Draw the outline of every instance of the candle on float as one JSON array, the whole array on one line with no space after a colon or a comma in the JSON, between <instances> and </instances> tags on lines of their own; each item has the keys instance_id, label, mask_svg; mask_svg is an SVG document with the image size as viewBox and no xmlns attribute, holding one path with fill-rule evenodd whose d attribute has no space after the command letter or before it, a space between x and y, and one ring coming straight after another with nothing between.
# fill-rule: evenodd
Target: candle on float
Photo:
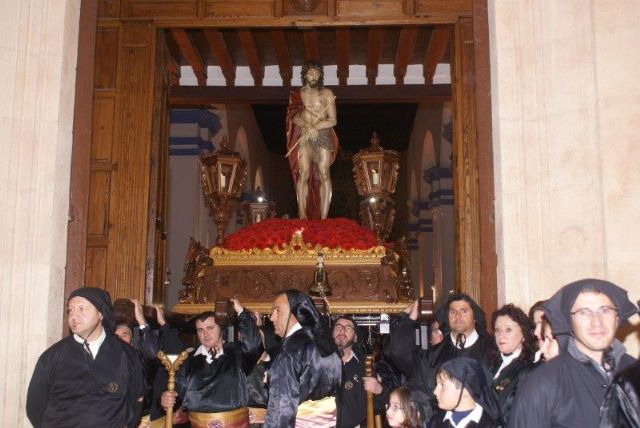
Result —
<instances>
[{"instance_id":1,"label":"candle on float","mask_svg":"<svg viewBox=\"0 0 640 428\"><path fill-rule=\"evenodd\" d=\"M375 185L379 185L380 183L380 177L379 173L375 170L373 170L372 175L372 184Z\"/></svg>"},{"instance_id":2,"label":"candle on float","mask_svg":"<svg viewBox=\"0 0 640 428\"><path fill-rule=\"evenodd\" d=\"M220 183L222 189L226 188L226 176L223 174L221 174L220 177Z\"/></svg>"}]
</instances>

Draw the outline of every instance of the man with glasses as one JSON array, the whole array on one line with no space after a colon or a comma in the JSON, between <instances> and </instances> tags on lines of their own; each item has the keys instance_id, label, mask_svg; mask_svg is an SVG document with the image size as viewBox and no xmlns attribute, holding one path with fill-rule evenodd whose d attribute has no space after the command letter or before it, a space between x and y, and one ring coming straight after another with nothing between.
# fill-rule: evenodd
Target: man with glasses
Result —
<instances>
[{"instance_id":1,"label":"man with glasses","mask_svg":"<svg viewBox=\"0 0 640 428\"><path fill-rule=\"evenodd\" d=\"M342 381L337 400L337 428L351 428L361 426L366 426L366 391L373 393L375 398L374 406L376 413L383 414L388 392L384 394L385 389L378 378L364 375L364 356L361 351L356 351L355 346L358 342L358 327L354 319L349 316L343 315L335 319L333 327L333 339L340 353L342 360Z\"/></svg>"},{"instance_id":2,"label":"man with glasses","mask_svg":"<svg viewBox=\"0 0 640 428\"><path fill-rule=\"evenodd\" d=\"M542 306L560 346L560 355L539 367L526 377L519 388L509 422L509 427L599 427L599 411L608 388L615 374L633 363L633 358L627 354L625 348L614 336L622 323L638 311L637 307L629 301L625 290L609 282L595 279L585 279L566 285Z\"/></svg>"}]
</instances>

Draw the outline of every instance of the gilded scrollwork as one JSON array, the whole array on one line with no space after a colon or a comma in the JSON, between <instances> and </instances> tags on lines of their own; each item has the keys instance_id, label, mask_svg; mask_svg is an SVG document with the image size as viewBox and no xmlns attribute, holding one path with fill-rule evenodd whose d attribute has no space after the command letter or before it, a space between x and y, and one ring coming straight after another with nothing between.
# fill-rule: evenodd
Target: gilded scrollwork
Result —
<instances>
[{"instance_id":1,"label":"gilded scrollwork","mask_svg":"<svg viewBox=\"0 0 640 428\"><path fill-rule=\"evenodd\" d=\"M190 243L183 268L185 275L182 281L184 289L179 291L179 299L180 303L207 303L208 299L203 292L203 287L205 283L205 269L213 265L213 261L209 256L209 250L193 238L190 238Z\"/></svg>"},{"instance_id":2,"label":"gilded scrollwork","mask_svg":"<svg viewBox=\"0 0 640 428\"><path fill-rule=\"evenodd\" d=\"M275 245L270 248L261 249L255 248L235 251L216 246L209 251L209 255L217 267L250 263L262 264L307 265L315 266L317 253L322 252L328 265L360 263L358 264L379 264L386 251L384 246L378 246L363 250L322 247L318 245L314 246L305 242L300 231L293 233L289 244Z\"/></svg>"}]
</instances>

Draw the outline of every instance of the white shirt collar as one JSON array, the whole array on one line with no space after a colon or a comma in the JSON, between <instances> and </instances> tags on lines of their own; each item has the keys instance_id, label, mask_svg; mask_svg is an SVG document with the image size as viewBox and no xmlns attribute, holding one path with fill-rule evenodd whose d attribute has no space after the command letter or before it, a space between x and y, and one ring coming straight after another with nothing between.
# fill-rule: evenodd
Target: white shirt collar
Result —
<instances>
[{"instance_id":1,"label":"white shirt collar","mask_svg":"<svg viewBox=\"0 0 640 428\"><path fill-rule=\"evenodd\" d=\"M87 342L92 355L93 359L95 359L101 346L104 341L106 337L106 333L103 327L102 332L100 336L96 340L92 342ZM73 337L79 344L84 344L85 339L74 333Z\"/></svg>"},{"instance_id":2,"label":"white shirt collar","mask_svg":"<svg viewBox=\"0 0 640 428\"><path fill-rule=\"evenodd\" d=\"M472 333L467 337L466 336L464 347L465 349L470 347L474 345L477 340L478 340L479 336L476 330L474 329ZM451 331L450 337L453 344L456 345L456 334L452 332Z\"/></svg>"},{"instance_id":3,"label":"white shirt collar","mask_svg":"<svg viewBox=\"0 0 640 428\"><path fill-rule=\"evenodd\" d=\"M452 416L453 411L447 411L443 420L444 421L450 420L449 421L452 427L457 428L463 428L467 426L471 422L479 423L480 419L482 418L483 410L481 406L476 403L474 409L465 417L457 424L454 423Z\"/></svg>"},{"instance_id":4,"label":"white shirt collar","mask_svg":"<svg viewBox=\"0 0 640 428\"><path fill-rule=\"evenodd\" d=\"M303 329L302 328L302 326L298 323L295 324L295 325L291 327L291 329L287 332L286 337L288 337L290 336L299 330Z\"/></svg>"},{"instance_id":5,"label":"white shirt collar","mask_svg":"<svg viewBox=\"0 0 640 428\"><path fill-rule=\"evenodd\" d=\"M497 379L499 376L502 370L508 366L508 365L521 355L522 348L517 349L519 350L514 351L511 355L507 356L501 353L502 363L495 375L493 379Z\"/></svg>"},{"instance_id":6,"label":"white shirt collar","mask_svg":"<svg viewBox=\"0 0 640 428\"><path fill-rule=\"evenodd\" d=\"M359 362L361 362L360 361L353 350L353 348L350 352L350 356L349 356L348 360L344 361L343 359L343 364L345 364L352 360L350 359L354 359Z\"/></svg>"},{"instance_id":7,"label":"white shirt collar","mask_svg":"<svg viewBox=\"0 0 640 428\"><path fill-rule=\"evenodd\" d=\"M222 355L224 354L223 347L223 346L220 347L215 356L213 356L210 352L210 350L206 348L202 345L200 345L196 351L195 350L194 356L201 355L205 355L206 357L207 363L211 364L214 358L218 358Z\"/></svg>"}]
</instances>

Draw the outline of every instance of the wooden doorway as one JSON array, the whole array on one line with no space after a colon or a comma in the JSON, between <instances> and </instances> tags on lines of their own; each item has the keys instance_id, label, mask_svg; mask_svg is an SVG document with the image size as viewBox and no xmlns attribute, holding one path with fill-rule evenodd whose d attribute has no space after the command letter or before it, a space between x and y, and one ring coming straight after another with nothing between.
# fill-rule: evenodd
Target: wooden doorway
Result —
<instances>
[{"instance_id":1,"label":"wooden doorway","mask_svg":"<svg viewBox=\"0 0 640 428\"><path fill-rule=\"evenodd\" d=\"M206 41L216 48L215 32L222 29L237 29L254 77L260 78L260 67L251 48L251 28L332 28L341 31L364 26L437 26L449 29L452 42L452 98L454 106L454 174L456 201L457 286L471 295L488 311L496 307L496 262L493 217L493 190L487 9L484 1L474 2L463 0L444 3L431 0L391 0L384 2L366 2L350 0L326 0L318 2L292 2L284 0L255 0L241 3L207 0L153 1L131 0L99 0L97 9L83 6L83 10L96 19L86 19L81 27L81 39L93 39L96 49L83 55L94 55L95 68L78 69L78 80L86 81L89 74L93 85L93 99L77 99L75 111L92 112L91 142L74 137L71 194L71 212L85 212L70 224L67 256L78 268L68 272L66 279L67 293L84 283L105 287L115 297L159 298L163 271L155 264L162 237L162 174L160 152L166 96L174 63L162 53L163 31L173 32L178 39L186 37L188 28L212 30L213 39ZM204 78L197 52L192 52L195 77ZM74 156L88 147L89 156ZM225 78L232 79L231 69L226 66ZM313 50L314 42L312 36L307 44Z\"/></svg>"}]
</instances>

